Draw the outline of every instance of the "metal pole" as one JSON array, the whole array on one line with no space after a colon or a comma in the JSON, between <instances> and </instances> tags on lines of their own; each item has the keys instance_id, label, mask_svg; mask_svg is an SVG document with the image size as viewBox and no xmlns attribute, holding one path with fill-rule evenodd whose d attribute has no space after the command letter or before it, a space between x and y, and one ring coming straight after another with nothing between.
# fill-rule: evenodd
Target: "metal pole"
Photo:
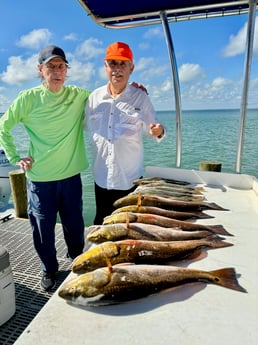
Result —
<instances>
[{"instance_id":1,"label":"metal pole","mask_svg":"<svg viewBox=\"0 0 258 345\"><path fill-rule=\"evenodd\" d=\"M171 35L169 28L167 17L164 11L160 11L160 16L162 23L165 35L171 65L173 78L174 88L174 92L176 112L176 167L180 167L181 163L181 106L180 89L179 82L178 71L175 54Z\"/></svg>"},{"instance_id":2,"label":"metal pole","mask_svg":"<svg viewBox=\"0 0 258 345\"><path fill-rule=\"evenodd\" d=\"M243 147L244 136L245 122L247 109L248 95L249 82L250 78L250 73L252 58L253 48L254 30L255 26L256 6L256 0L249 0L249 8L248 21L246 41L246 52L245 61L244 80L242 96L241 109L241 119L239 135L237 155L236 162L236 167L235 169L236 173L241 173L241 163Z\"/></svg>"}]
</instances>

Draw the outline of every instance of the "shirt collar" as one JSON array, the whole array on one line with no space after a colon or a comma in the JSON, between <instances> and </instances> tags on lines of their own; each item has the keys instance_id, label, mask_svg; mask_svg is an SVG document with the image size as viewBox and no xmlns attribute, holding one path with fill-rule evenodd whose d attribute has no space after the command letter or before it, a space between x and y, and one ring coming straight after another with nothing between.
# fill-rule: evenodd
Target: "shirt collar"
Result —
<instances>
[{"instance_id":1,"label":"shirt collar","mask_svg":"<svg viewBox=\"0 0 258 345\"><path fill-rule=\"evenodd\" d=\"M121 93L122 94L120 94L116 97L125 96L129 95L130 92L129 85L128 83L126 87ZM104 94L103 99L106 99L113 98L113 97L110 92L109 89L108 85L110 84L107 84L106 89L106 93Z\"/></svg>"}]
</instances>

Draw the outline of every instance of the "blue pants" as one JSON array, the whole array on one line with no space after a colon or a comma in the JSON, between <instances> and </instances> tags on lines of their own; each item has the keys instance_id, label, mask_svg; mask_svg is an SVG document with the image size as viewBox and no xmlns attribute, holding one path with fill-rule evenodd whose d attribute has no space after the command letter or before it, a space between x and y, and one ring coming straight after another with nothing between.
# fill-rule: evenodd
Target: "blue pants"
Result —
<instances>
[{"instance_id":1,"label":"blue pants","mask_svg":"<svg viewBox=\"0 0 258 345\"><path fill-rule=\"evenodd\" d=\"M73 259L83 252L84 244L84 222L82 212L82 182L79 174L63 180L46 182L37 182L27 181L28 211L29 218L32 228L34 245L39 257L41 261L41 269L50 273L54 273L58 271L58 264L55 243L55 228L57 220L57 214L59 214L63 230L64 238L68 249L67 256Z\"/></svg>"}]
</instances>

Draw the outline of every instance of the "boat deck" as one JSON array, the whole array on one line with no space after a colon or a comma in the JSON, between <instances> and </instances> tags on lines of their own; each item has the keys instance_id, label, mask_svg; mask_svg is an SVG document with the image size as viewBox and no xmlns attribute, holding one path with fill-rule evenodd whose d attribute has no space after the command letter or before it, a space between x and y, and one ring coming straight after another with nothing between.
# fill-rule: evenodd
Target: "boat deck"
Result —
<instances>
[{"instance_id":1,"label":"boat deck","mask_svg":"<svg viewBox=\"0 0 258 345\"><path fill-rule=\"evenodd\" d=\"M75 342L79 345L97 345L101 344L112 345L122 344L127 345L165 345L169 344L194 345L205 344L209 345L226 344L242 345L245 343L249 345L257 345L258 333L257 293L258 277L258 253L257 249L258 237L258 209L257 182L250 177L245 175L190 171L185 171L181 169L154 169L149 171L149 176L160 176L188 181L189 179L198 184L202 184L206 191L207 200L228 209L228 211L204 211L211 214L215 218L199 220L205 224L222 224L233 236L225 238L234 246L214 250L204 251L202 255L194 260L182 260L176 264L186 267L208 270L218 269L225 267L235 267L240 285L246 289L247 293L240 292L209 284L195 283L168 290L137 300L122 304L106 306L92 307L75 306L60 298L57 291L37 315L17 340L14 345L56 344L69 345ZM67 280L73 277L75 273L70 273Z\"/></svg>"},{"instance_id":2,"label":"boat deck","mask_svg":"<svg viewBox=\"0 0 258 345\"><path fill-rule=\"evenodd\" d=\"M6 248L10 255L10 263L12 270L15 285L16 303L16 311L13 317L0 327L0 345L12 345L43 307L70 272L70 262L65 258L66 252L66 247L63 238L61 226L57 224L56 231L56 239L57 253L60 266L60 270L58 274L56 287L49 292L43 291L40 286L40 263L35 251L32 240L31 228L28 220L13 217L6 221L0 221L0 244ZM6 215L11 212L5 212Z\"/></svg>"}]
</instances>

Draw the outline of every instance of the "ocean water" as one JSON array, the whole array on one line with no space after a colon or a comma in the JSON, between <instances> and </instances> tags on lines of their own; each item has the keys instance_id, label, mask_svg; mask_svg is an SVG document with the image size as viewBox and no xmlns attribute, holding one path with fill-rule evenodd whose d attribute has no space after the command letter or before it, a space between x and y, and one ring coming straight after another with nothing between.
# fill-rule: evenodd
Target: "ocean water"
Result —
<instances>
[{"instance_id":1,"label":"ocean water","mask_svg":"<svg viewBox=\"0 0 258 345\"><path fill-rule=\"evenodd\" d=\"M181 137L182 141L181 152L181 168L188 169L199 169L199 165L201 161L216 161L221 162L222 166L221 172L235 172L237 149L240 125L240 110L194 110L194 111L182 111L182 132ZM176 167L176 116L175 111L162 111L157 113L157 120L165 126L167 131L167 136L162 142L158 143L150 137L144 137L144 150L145 153L144 166ZM244 147L242 154L241 167L241 173L258 176L258 109L248 110L245 124ZM82 173L83 189L84 216L86 225L91 225L94 217L95 210L93 188L93 181L91 171L91 166L86 171ZM26 155L26 151L28 146L28 138L23 128L20 124L13 131L15 142L22 154ZM88 141L88 136L86 131L85 140L89 160L91 161L92 157L91 148Z\"/></svg>"}]
</instances>

